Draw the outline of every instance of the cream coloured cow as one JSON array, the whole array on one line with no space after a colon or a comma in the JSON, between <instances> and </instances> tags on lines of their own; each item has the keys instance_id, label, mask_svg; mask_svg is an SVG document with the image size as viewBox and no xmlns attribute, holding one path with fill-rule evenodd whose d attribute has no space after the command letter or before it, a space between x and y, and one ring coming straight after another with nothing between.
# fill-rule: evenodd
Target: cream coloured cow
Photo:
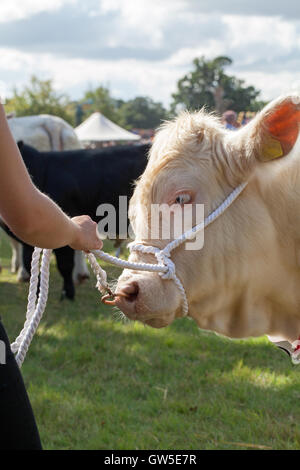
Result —
<instances>
[{"instance_id":1,"label":"cream coloured cow","mask_svg":"<svg viewBox=\"0 0 300 470\"><path fill-rule=\"evenodd\" d=\"M41 151L48 151L71 150L81 148L81 145L74 130L66 121L59 117L45 114L46 115L39 115L19 117L12 117L8 119L8 125L16 142L22 140L27 144Z\"/></svg>"},{"instance_id":2,"label":"cream coloured cow","mask_svg":"<svg viewBox=\"0 0 300 470\"><path fill-rule=\"evenodd\" d=\"M273 101L247 125L235 132L227 131L217 118L202 111L195 113L185 112L172 122L164 124L155 137L146 170L138 182L130 206L130 217L138 242L162 248L168 242L143 238L142 228L152 223L143 216L153 203L181 204L192 203L205 203L205 215L211 213L241 182L248 182L247 186L235 201L221 216L205 229L204 246L200 251L186 250L183 244L170 254L175 265L177 274L185 289L188 302L188 315L196 321L200 328L211 330L226 336L236 338L265 335L278 336L289 341L295 341L300 335L300 153L297 141L300 122L300 96L288 95ZM168 325L176 318L182 316L182 297L173 280L164 280L159 274L125 269L119 279L114 302L128 317L158 328ZM129 260L157 263L152 254L131 253Z\"/></svg>"},{"instance_id":3,"label":"cream coloured cow","mask_svg":"<svg viewBox=\"0 0 300 470\"><path fill-rule=\"evenodd\" d=\"M80 142L74 130L66 121L59 117L51 115L43 114L38 115L19 117L12 117L8 118L8 124L11 132L16 142L21 141L32 146L40 151L49 151L72 150L78 149L82 147ZM22 256L22 246L15 240L10 237L10 241L12 250L11 269L13 273L17 273L18 281L28 281L29 275L23 265ZM75 282L80 279L84 279L90 276L85 262L84 255L80 252L75 252L75 264L73 276Z\"/></svg>"}]
</instances>

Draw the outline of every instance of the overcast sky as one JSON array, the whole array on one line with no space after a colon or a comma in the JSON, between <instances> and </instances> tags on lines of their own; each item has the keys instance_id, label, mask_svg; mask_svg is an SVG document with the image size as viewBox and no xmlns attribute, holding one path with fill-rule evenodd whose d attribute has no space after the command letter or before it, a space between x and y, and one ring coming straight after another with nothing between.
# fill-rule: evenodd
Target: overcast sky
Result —
<instances>
[{"instance_id":1,"label":"overcast sky","mask_svg":"<svg viewBox=\"0 0 300 470\"><path fill-rule=\"evenodd\" d=\"M227 55L235 61L228 69L228 73L234 74L262 90L262 98L271 99L286 91L299 87L300 81L300 0L156 0L0 0L0 95L8 95L14 86L21 88L33 74L43 79L52 78L57 90L68 93L73 99L80 98L89 87L101 84L107 86L115 98L129 99L138 95L149 96L168 105L177 82L191 67L192 60L197 56L204 55L209 59L219 55Z\"/></svg>"}]
</instances>

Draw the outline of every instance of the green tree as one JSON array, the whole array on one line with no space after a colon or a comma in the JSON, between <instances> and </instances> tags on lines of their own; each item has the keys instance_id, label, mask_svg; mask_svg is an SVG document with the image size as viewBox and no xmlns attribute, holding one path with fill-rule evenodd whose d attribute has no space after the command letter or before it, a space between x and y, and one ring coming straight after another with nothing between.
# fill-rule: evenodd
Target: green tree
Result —
<instances>
[{"instance_id":1,"label":"green tree","mask_svg":"<svg viewBox=\"0 0 300 470\"><path fill-rule=\"evenodd\" d=\"M116 100L111 97L109 89L102 86L97 87L97 88L86 91L83 98L79 103L83 112L81 118L83 120L87 118L90 115L95 112L101 112L105 117L118 124L119 124L119 118L118 109L120 106L120 100Z\"/></svg>"},{"instance_id":2,"label":"green tree","mask_svg":"<svg viewBox=\"0 0 300 470\"><path fill-rule=\"evenodd\" d=\"M74 120L73 113L68 96L64 94L59 94L54 90L52 80L39 80L36 76L32 76L29 85L25 86L22 91L19 91L15 88L14 88L12 97L6 101L5 108L7 113L13 112L18 116L25 116L43 114L48 114L58 116L72 124Z\"/></svg>"},{"instance_id":3,"label":"green tree","mask_svg":"<svg viewBox=\"0 0 300 470\"><path fill-rule=\"evenodd\" d=\"M151 98L139 96L133 99L123 103L119 108L120 124L124 127L129 129L136 128L149 129L153 129L159 126L161 122L167 118L167 113L165 109L161 103L153 101Z\"/></svg>"},{"instance_id":4,"label":"green tree","mask_svg":"<svg viewBox=\"0 0 300 470\"><path fill-rule=\"evenodd\" d=\"M265 103L256 100L261 92L252 86L245 86L244 81L233 76L227 75L223 69L232 64L232 60L228 57L220 56L212 60L207 60L203 57L193 59L193 70L179 80L177 84L177 91L172 95L173 101L171 105L171 110L174 115L178 106L193 110L201 109L204 105L208 110L215 110L220 114L228 109L232 109L237 112L242 111L256 111L261 108Z\"/></svg>"}]
</instances>

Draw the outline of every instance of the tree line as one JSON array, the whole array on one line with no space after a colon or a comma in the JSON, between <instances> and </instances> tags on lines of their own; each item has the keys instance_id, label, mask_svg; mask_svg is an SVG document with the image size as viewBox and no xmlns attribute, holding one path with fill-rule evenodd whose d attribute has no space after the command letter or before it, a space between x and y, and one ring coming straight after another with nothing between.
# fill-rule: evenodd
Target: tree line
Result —
<instances>
[{"instance_id":1,"label":"tree line","mask_svg":"<svg viewBox=\"0 0 300 470\"><path fill-rule=\"evenodd\" d=\"M202 56L193 60L192 69L177 82L177 89L172 95L169 109L165 108L162 103L158 102L147 96L139 96L127 101L112 97L109 89L104 86L88 89L79 101L72 101L67 94L60 94L54 88L52 79L42 80L35 76L31 77L29 84L21 90L13 89L12 95L5 103L6 113L13 113L17 116L22 116L42 114L51 114L61 117L73 126L77 126L93 112L98 111L117 124L127 129L154 129L163 121L173 117L184 108L193 111L204 107L209 111L214 111L219 114L229 109L239 112L244 111L256 112L260 110L266 103L259 99L260 91L253 86L246 86L244 81L226 73L225 69L232 64L232 58L221 56L208 60Z\"/></svg>"}]
</instances>

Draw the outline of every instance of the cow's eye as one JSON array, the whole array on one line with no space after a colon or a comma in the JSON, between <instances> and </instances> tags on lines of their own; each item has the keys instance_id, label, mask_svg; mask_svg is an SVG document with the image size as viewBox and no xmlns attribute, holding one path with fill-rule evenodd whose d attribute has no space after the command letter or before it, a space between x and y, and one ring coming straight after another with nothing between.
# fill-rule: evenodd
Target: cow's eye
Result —
<instances>
[{"instance_id":1,"label":"cow's eye","mask_svg":"<svg viewBox=\"0 0 300 470\"><path fill-rule=\"evenodd\" d=\"M176 197L175 202L176 204L180 204L181 205L186 204L190 202L191 198L190 194L185 193L181 193L183 194L180 194Z\"/></svg>"}]
</instances>

